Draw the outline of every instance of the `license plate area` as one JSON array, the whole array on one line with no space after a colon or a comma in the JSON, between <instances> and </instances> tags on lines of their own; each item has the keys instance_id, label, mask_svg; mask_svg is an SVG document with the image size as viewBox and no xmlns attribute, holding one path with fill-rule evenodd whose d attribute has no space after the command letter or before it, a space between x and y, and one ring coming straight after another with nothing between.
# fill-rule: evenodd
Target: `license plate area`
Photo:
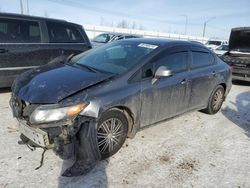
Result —
<instances>
[{"instance_id":1,"label":"license plate area","mask_svg":"<svg viewBox=\"0 0 250 188\"><path fill-rule=\"evenodd\" d=\"M40 146L45 147L50 145L48 135L45 131L42 130L37 128L33 128L27 125L25 122L19 121L19 128L20 132L28 138L33 142Z\"/></svg>"}]
</instances>

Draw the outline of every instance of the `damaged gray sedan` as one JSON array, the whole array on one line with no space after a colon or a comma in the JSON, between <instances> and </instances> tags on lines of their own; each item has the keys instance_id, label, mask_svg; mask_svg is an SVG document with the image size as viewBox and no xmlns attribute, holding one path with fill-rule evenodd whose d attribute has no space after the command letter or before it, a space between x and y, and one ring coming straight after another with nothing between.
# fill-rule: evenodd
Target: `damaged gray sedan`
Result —
<instances>
[{"instance_id":1,"label":"damaged gray sedan","mask_svg":"<svg viewBox=\"0 0 250 188\"><path fill-rule=\"evenodd\" d=\"M121 147L127 137L132 138L141 128L192 110L202 110L209 114L217 114L231 87L231 68L207 48L201 44L194 42L157 39L144 39L140 38L118 41L93 50L90 50L79 55L62 58L52 62L45 66L26 72L17 78L12 87L12 97L10 103L14 115L20 123L21 138L24 142L47 148L53 148L55 152L64 157L68 146L76 148L76 151L84 150L79 143L80 139L83 143L89 135L95 141L83 147L89 147L94 143L91 147L97 148L102 158L106 158L116 153ZM90 135L87 128L83 131L86 126L90 126L94 134Z\"/></svg>"}]
</instances>

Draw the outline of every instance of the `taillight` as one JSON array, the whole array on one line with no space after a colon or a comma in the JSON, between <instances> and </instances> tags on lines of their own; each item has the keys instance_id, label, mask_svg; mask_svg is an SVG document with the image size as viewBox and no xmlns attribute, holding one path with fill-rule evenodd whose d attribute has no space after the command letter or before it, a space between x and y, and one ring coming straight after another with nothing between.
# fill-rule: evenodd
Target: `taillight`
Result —
<instances>
[{"instance_id":1,"label":"taillight","mask_svg":"<svg viewBox=\"0 0 250 188\"><path fill-rule=\"evenodd\" d=\"M232 65L230 65L230 69L233 70L234 66Z\"/></svg>"}]
</instances>

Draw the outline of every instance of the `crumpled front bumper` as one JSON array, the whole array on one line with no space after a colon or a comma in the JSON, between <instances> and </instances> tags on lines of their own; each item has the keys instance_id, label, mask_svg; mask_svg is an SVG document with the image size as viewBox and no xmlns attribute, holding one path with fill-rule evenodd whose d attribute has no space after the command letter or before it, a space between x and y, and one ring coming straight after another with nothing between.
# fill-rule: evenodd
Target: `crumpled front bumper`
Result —
<instances>
[{"instance_id":1,"label":"crumpled front bumper","mask_svg":"<svg viewBox=\"0 0 250 188\"><path fill-rule=\"evenodd\" d=\"M30 125L25 124L32 132L32 136L31 134L26 132L26 133L20 128L20 132L22 136L20 137L24 143L25 143L34 147L40 147L48 149L53 149L56 155L63 159L68 159L72 157L74 155L76 143L78 138L77 134L81 130L82 126L86 126L86 124L90 124L90 122L93 126L96 124L96 120L92 118L82 116L78 116L73 120L63 121L54 123L37 125ZM26 122L18 120L20 125L18 126L22 125L20 124ZM93 127L94 129L97 127ZM41 137L41 133L43 133L42 135Z\"/></svg>"},{"instance_id":2,"label":"crumpled front bumper","mask_svg":"<svg viewBox=\"0 0 250 188\"><path fill-rule=\"evenodd\" d=\"M19 131L20 129L22 143L28 144L36 147L40 147L44 148L49 149L53 148L56 152L63 150L64 145L68 145L73 142L74 142L76 134L80 130L82 125L86 122L93 121L94 118L86 117L88 116L79 115L76 117L65 120L60 121L41 124L31 124L29 121L29 116L32 112L32 109L40 105L33 105L28 104L23 101L18 97L12 94L10 101L10 106L12 110L13 116L18 119L19 125ZM26 108L30 108L31 110L29 113L25 112Z\"/></svg>"},{"instance_id":3,"label":"crumpled front bumper","mask_svg":"<svg viewBox=\"0 0 250 188\"><path fill-rule=\"evenodd\" d=\"M86 117L82 116L79 116L74 119L70 120L55 122L45 124L33 125L28 125L27 121L19 119L18 118L19 124L20 132L32 142L40 147L44 147L48 149L53 148L57 148L64 145L69 144L73 141L75 136L85 122L89 122L94 120L91 118Z\"/></svg>"}]
</instances>

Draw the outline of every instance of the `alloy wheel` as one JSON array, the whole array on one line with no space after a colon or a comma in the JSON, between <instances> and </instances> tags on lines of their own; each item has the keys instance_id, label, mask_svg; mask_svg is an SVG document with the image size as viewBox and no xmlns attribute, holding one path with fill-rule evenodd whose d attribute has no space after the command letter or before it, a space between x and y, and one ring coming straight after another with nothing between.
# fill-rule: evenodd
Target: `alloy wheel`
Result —
<instances>
[{"instance_id":1,"label":"alloy wheel","mask_svg":"<svg viewBox=\"0 0 250 188\"><path fill-rule=\"evenodd\" d=\"M213 98L212 105L213 110L216 111L220 108L223 102L223 91L220 89L218 89L215 93Z\"/></svg>"},{"instance_id":2,"label":"alloy wheel","mask_svg":"<svg viewBox=\"0 0 250 188\"><path fill-rule=\"evenodd\" d=\"M99 127L97 132L97 136L98 146L101 153L110 153L115 150L115 149L122 141L122 137L124 134L124 130L122 124L122 122L117 118L110 118L103 122Z\"/></svg>"}]
</instances>

